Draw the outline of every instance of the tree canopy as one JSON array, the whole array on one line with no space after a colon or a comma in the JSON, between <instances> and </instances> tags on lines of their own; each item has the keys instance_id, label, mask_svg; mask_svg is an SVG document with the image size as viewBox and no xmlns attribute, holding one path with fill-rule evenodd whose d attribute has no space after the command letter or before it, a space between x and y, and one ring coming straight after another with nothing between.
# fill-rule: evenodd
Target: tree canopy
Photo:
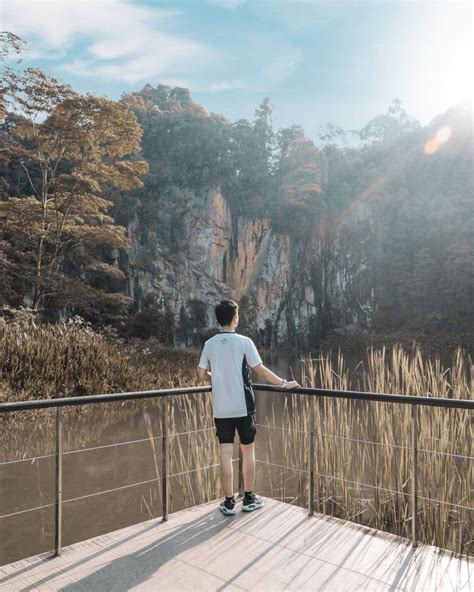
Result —
<instances>
[{"instance_id":1,"label":"tree canopy","mask_svg":"<svg viewBox=\"0 0 474 592\"><path fill-rule=\"evenodd\" d=\"M14 293L30 298L33 310L50 306L79 306L81 298L89 301L88 306L99 306L101 292L109 307L115 301L121 307L125 300L119 291L125 279L118 266L104 260L102 251L125 248L128 244L125 228L118 226L107 212L113 204L106 194L110 188L128 190L143 186L141 178L148 170L147 162L135 157L139 151L142 131L134 115L122 104L89 94L82 95L36 68L21 70L6 68L4 72L4 115L1 127L3 150L1 164L4 174L0 205L2 255L0 262L3 284L10 295Z\"/></svg>"}]
</instances>

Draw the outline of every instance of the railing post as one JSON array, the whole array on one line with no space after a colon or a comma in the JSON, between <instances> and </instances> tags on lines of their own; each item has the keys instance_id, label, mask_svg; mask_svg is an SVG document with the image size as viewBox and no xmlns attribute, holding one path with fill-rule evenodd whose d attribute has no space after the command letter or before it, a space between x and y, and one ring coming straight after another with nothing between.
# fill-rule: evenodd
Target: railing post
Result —
<instances>
[{"instance_id":1,"label":"railing post","mask_svg":"<svg viewBox=\"0 0 474 592\"><path fill-rule=\"evenodd\" d=\"M55 556L60 556L62 551L62 460L63 438L63 427L62 420L63 412L62 407L58 406L56 409L56 449L55 453L56 467L55 473L56 487L55 516Z\"/></svg>"},{"instance_id":2,"label":"railing post","mask_svg":"<svg viewBox=\"0 0 474 592\"><path fill-rule=\"evenodd\" d=\"M239 496L243 496L244 492L243 487L244 487L243 480L243 459L242 450L240 445L240 443L238 447L239 453L238 474L238 490Z\"/></svg>"},{"instance_id":3,"label":"railing post","mask_svg":"<svg viewBox=\"0 0 474 592\"><path fill-rule=\"evenodd\" d=\"M318 472L318 462L315 453L313 462L314 472L314 492L316 500L315 507L316 512L320 513L320 500L322 499L320 486L320 482ZM322 398L316 395L315 407L317 406L319 422L321 421L321 412ZM316 432L314 435L314 446L316 446ZM322 426L318 422L318 428L321 432Z\"/></svg>"},{"instance_id":4,"label":"railing post","mask_svg":"<svg viewBox=\"0 0 474 592\"><path fill-rule=\"evenodd\" d=\"M162 464L163 462L162 471L162 521L168 521L169 505L169 400L167 395L163 399L162 422Z\"/></svg>"},{"instance_id":5,"label":"railing post","mask_svg":"<svg viewBox=\"0 0 474 592\"><path fill-rule=\"evenodd\" d=\"M411 408L411 449L412 471L411 489L412 515L412 546L417 547L417 471L417 445L418 429L417 420L418 408L416 404L413 404Z\"/></svg>"},{"instance_id":6,"label":"railing post","mask_svg":"<svg viewBox=\"0 0 474 592\"><path fill-rule=\"evenodd\" d=\"M309 396L309 420L308 418L309 427L308 460L308 515L311 516L314 514L314 396Z\"/></svg>"}]
</instances>

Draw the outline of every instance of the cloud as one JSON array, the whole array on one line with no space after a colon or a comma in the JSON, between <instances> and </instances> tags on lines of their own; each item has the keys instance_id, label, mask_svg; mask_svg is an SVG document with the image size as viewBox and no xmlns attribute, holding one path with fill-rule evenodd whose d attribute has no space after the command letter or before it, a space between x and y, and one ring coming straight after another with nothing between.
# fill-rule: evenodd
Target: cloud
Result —
<instances>
[{"instance_id":1,"label":"cloud","mask_svg":"<svg viewBox=\"0 0 474 592\"><path fill-rule=\"evenodd\" d=\"M229 90L244 89L246 86L246 84L240 80L233 80L231 81L225 81L213 82L209 84L208 90L211 92L216 92L225 90Z\"/></svg>"},{"instance_id":2,"label":"cloud","mask_svg":"<svg viewBox=\"0 0 474 592\"><path fill-rule=\"evenodd\" d=\"M277 83L285 80L304 59L303 52L298 49L292 49L287 52L279 56L269 64L263 68L263 74L265 79L273 83Z\"/></svg>"},{"instance_id":3,"label":"cloud","mask_svg":"<svg viewBox=\"0 0 474 592\"><path fill-rule=\"evenodd\" d=\"M127 85L131 86L147 82L182 81L176 86L184 86L195 92L217 93L231 90L245 92L269 93L289 76L303 59L302 52L270 35L263 37L248 33L237 47L225 44L214 48L209 40L195 40L184 34L170 32L170 25L176 26L177 17L185 18L187 14L175 9L161 9L152 4L139 3L134 0L4 0L2 28L15 32L27 40L29 50L24 57L24 62L47 61L55 74L81 79L83 86L94 87L97 83ZM224 8L236 8L243 0L211 0Z\"/></svg>"},{"instance_id":4,"label":"cloud","mask_svg":"<svg viewBox=\"0 0 474 592\"><path fill-rule=\"evenodd\" d=\"M208 0L208 3L225 9L234 9L240 6L245 3L246 3L246 0Z\"/></svg>"},{"instance_id":5,"label":"cloud","mask_svg":"<svg viewBox=\"0 0 474 592\"><path fill-rule=\"evenodd\" d=\"M271 4L271 17L284 26L290 31L300 33L323 29L331 25L333 21L347 10L351 3L355 4L357 0L340 2L341 1L301 0L285 0L281 2L276 2ZM268 10L268 4L265 2L255 4L261 14L265 14Z\"/></svg>"},{"instance_id":6,"label":"cloud","mask_svg":"<svg viewBox=\"0 0 474 592\"><path fill-rule=\"evenodd\" d=\"M6 0L3 5L3 29L15 32L27 40L31 48L29 59L42 59L65 58L70 61L57 65L57 69L88 78L100 77L108 80L123 81L131 84L158 76L173 75L203 60L210 62L216 57L214 51L202 43L188 39L183 36L164 33L161 29L164 21L178 15L178 11L160 9L151 6L133 4L128 0ZM71 53L78 55L78 47L81 56L70 59Z\"/></svg>"}]
</instances>

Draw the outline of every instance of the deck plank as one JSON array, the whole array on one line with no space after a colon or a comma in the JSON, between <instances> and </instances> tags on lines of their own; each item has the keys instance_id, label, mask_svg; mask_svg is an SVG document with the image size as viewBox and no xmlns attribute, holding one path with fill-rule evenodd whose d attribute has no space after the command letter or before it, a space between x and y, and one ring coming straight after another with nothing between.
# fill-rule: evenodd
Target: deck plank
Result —
<instances>
[{"instance_id":1,"label":"deck plank","mask_svg":"<svg viewBox=\"0 0 474 592\"><path fill-rule=\"evenodd\" d=\"M166 523L152 520L68 546L60 558L49 558L43 554L0 567L0 589L6 591L65 591L69 592L178 590L255 591L303 590L337 592L361 590L379 592L388 591L467 592L474 591L474 563L471 559L459 558L427 545L413 549L404 539L333 518L317 514L309 519L304 509L266 498L264 508L249 514L239 512L235 517L223 517L214 502L174 513Z\"/></svg>"}]
</instances>

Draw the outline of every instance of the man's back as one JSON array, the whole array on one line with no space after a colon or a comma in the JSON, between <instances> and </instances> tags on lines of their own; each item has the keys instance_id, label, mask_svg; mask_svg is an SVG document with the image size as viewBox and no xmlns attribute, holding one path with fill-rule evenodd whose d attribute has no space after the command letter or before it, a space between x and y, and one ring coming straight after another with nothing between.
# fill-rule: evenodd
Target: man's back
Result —
<instances>
[{"instance_id":1,"label":"man's back","mask_svg":"<svg viewBox=\"0 0 474 592\"><path fill-rule=\"evenodd\" d=\"M251 383L250 368L255 368L255 372L273 384L277 384L283 388L299 387L296 381L288 382L278 376L264 366L253 342L250 338L234 333L239 321L237 302L225 298L218 303L215 308L216 319L221 328L220 332L205 342L197 370L199 378L203 379L209 375L208 370L211 370L214 422L219 445L222 485L225 499L218 507L225 515L234 515L236 502L233 487L233 472L232 463L235 433L236 429L239 436L242 454L242 469L244 481L244 497L242 501L242 511L250 512L262 507L264 501L252 492L255 474L255 464L254 445L257 429L254 396Z\"/></svg>"},{"instance_id":2,"label":"man's back","mask_svg":"<svg viewBox=\"0 0 474 592\"><path fill-rule=\"evenodd\" d=\"M255 400L251 383L250 369L263 362L253 342L250 338L231 331L221 331L205 342L199 363L200 368L210 368L211 373L213 404L213 414L215 418L243 417L255 411Z\"/></svg>"}]
</instances>

